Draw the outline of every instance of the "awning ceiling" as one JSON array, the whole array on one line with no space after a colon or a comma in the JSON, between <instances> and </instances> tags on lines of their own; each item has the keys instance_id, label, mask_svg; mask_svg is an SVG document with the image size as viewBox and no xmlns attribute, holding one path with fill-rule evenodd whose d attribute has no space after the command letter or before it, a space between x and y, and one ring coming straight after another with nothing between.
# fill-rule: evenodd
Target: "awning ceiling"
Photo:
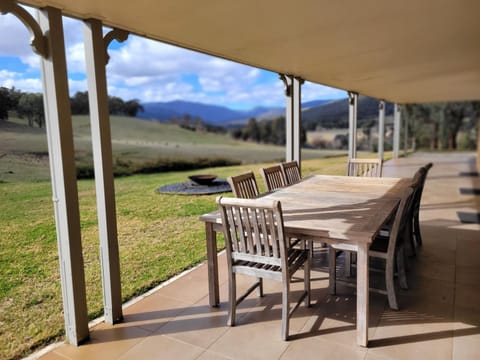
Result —
<instances>
[{"instance_id":1,"label":"awning ceiling","mask_svg":"<svg viewBox=\"0 0 480 360\"><path fill-rule=\"evenodd\" d=\"M102 19L105 25L127 30L132 33L276 72L300 76L306 80L398 103L480 99L480 0L405 0L401 1L369 0L328 1L324 0L209 0L203 1L183 0L139 0L131 1L109 0L27 0L22 2L36 7L51 6L62 9L65 15L83 19L92 18Z\"/></svg>"}]
</instances>

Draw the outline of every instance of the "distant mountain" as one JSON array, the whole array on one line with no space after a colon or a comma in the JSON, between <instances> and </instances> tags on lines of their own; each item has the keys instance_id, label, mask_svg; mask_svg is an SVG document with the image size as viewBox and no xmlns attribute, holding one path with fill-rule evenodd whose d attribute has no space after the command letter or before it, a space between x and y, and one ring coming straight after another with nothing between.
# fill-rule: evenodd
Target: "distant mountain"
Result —
<instances>
[{"instance_id":1,"label":"distant mountain","mask_svg":"<svg viewBox=\"0 0 480 360\"><path fill-rule=\"evenodd\" d=\"M348 105L348 99L341 99L328 102L318 106L314 106L302 112L302 124L309 130L313 130L319 126L327 128L335 128L348 127L348 118L349 114ZM379 101L373 98L360 95L358 100L357 115L357 123L359 127L366 121L378 117L378 105ZM390 115L393 114L393 103L386 103L386 115Z\"/></svg>"},{"instance_id":2,"label":"distant mountain","mask_svg":"<svg viewBox=\"0 0 480 360\"><path fill-rule=\"evenodd\" d=\"M137 114L137 117L147 119L164 120L168 120L174 117L182 117L188 114L193 118L199 117L207 123L216 124L220 124L226 121L230 121L242 117L239 112L222 106L213 105L198 103L176 100L178 101L165 102L147 103L142 104L144 111Z\"/></svg>"},{"instance_id":3,"label":"distant mountain","mask_svg":"<svg viewBox=\"0 0 480 360\"><path fill-rule=\"evenodd\" d=\"M207 123L215 125L230 126L240 126L246 123L250 118L254 117L259 120L268 119L272 119L285 114L285 107L265 107L261 106L246 110L235 110L222 106L207 104L177 100L169 102L162 102L142 103L144 111L137 114L137 118L166 121L174 117L181 118L188 114L192 118L198 117ZM322 105L332 100L316 100L302 104L303 108L309 108Z\"/></svg>"}]
</instances>

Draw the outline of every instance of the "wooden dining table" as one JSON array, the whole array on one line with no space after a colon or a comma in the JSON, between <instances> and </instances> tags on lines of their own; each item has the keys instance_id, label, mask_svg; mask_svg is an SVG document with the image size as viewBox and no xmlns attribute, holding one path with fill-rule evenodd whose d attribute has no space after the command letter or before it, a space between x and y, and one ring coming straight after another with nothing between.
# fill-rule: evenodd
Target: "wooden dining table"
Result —
<instances>
[{"instance_id":1,"label":"wooden dining table","mask_svg":"<svg viewBox=\"0 0 480 360\"><path fill-rule=\"evenodd\" d=\"M397 178L374 178L320 175L315 175L304 179L301 182L260 195L265 198L280 200L283 212L285 233L288 237L317 241L328 244L335 249L353 251L357 252L357 310L357 344L366 347L368 343L369 292L368 255L369 246L382 227L395 212L405 188L411 184L411 179ZM205 222L207 249L209 300L211 306L219 306L219 290L216 233L223 231L219 211L201 215L200 220Z\"/></svg>"}]
</instances>

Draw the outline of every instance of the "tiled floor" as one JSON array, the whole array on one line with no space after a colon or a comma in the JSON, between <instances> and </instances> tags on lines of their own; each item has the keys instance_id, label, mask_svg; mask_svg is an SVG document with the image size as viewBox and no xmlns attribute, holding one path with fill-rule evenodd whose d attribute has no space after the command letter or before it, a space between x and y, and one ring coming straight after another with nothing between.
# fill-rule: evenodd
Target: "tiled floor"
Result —
<instances>
[{"instance_id":1,"label":"tiled floor","mask_svg":"<svg viewBox=\"0 0 480 360\"><path fill-rule=\"evenodd\" d=\"M277 283L266 282L266 296L260 299L253 294L239 306L238 326L230 328L226 326L226 295L225 255L220 256L221 307L211 309L208 304L206 266L201 266L125 309L125 322L114 326L100 324L91 329L91 341L78 347L64 344L41 356L41 360L64 359L308 359L480 359L480 224L461 224L457 212L476 213L480 211L480 196L460 194L460 188L480 188L479 177L458 176L460 172L473 171L472 154L433 154L425 153L385 164L384 176L411 176L419 166L433 161L434 165L428 176L421 207L421 225L424 244L416 258L410 260L409 291L399 291L400 312L388 309L385 295L370 294L369 349L356 346L355 309L355 297L352 289L340 288L338 297L327 295L328 276L322 256L323 248L316 248L315 270L312 275L313 300L311 309L299 308L291 321L292 340L285 342L280 339L281 295ZM238 281L240 287L246 288L250 281L243 278Z\"/></svg>"}]
</instances>

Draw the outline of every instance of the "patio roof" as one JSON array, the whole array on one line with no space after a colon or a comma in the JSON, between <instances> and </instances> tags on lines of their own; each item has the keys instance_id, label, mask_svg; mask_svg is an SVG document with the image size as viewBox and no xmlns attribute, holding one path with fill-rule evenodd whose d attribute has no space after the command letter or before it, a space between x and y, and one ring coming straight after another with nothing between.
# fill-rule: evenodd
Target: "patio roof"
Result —
<instances>
[{"instance_id":1,"label":"patio roof","mask_svg":"<svg viewBox=\"0 0 480 360\"><path fill-rule=\"evenodd\" d=\"M21 2L37 7L52 6L61 9L64 14L82 19L94 18L102 20L104 25L127 30L132 33L279 73L289 74L314 82L398 103L467 100L480 99L480 23L476 17L480 12L480 2L472 0L410 0L393 2L367 0L363 1L330 1L304 0L295 2L282 0L244 1L210 1L199 3L191 0L181 1L170 0L152 1L84 0L80 1L58 0L25 0Z\"/></svg>"}]
</instances>

